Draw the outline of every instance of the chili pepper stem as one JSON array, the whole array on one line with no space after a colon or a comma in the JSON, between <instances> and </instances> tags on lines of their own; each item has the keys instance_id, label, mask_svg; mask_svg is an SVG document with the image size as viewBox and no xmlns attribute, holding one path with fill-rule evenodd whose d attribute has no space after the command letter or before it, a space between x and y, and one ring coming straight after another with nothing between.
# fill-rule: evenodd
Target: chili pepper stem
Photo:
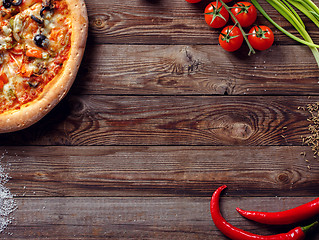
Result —
<instances>
[{"instance_id":1,"label":"chili pepper stem","mask_svg":"<svg viewBox=\"0 0 319 240\"><path fill-rule=\"evenodd\" d=\"M305 234L309 231L314 227L318 225L319 223L318 221L316 221L314 222L309 225L302 227L301 228Z\"/></svg>"},{"instance_id":2,"label":"chili pepper stem","mask_svg":"<svg viewBox=\"0 0 319 240\"><path fill-rule=\"evenodd\" d=\"M234 20L235 21L235 25L237 24L239 29L240 29L241 32L249 48L249 52L248 55L250 56L251 54L255 54L255 50L254 49L249 42L245 32L240 24L232 12L231 13L230 7L221 0L219 0L222 5L223 5L230 15Z\"/></svg>"}]
</instances>

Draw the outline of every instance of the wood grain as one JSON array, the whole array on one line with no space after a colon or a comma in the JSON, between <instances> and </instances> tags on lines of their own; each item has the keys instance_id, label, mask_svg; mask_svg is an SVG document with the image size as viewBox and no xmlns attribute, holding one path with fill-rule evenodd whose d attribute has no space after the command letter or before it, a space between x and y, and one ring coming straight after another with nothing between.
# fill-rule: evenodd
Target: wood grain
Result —
<instances>
[{"instance_id":1,"label":"wood grain","mask_svg":"<svg viewBox=\"0 0 319 240\"><path fill-rule=\"evenodd\" d=\"M105 1L92 0L86 1L90 25L86 52L75 83L67 97L50 113L34 126L18 132L0 135L1 164L11 177L6 185L15 196L18 208L13 215L14 221L5 232L0 234L0 239L217 239L226 239L215 227L208 212L211 193L222 184L227 184L229 188L221 200L222 214L235 226L260 234L274 234L290 230L293 226L274 227L257 224L242 218L234 211L237 206L251 210L278 211L292 208L318 197L319 161L313 158L310 147L302 145L301 137L308 134L309 114L298 107L319 101L318 67L309 49L295 42L273 28L275 35L275 44L272 48L249 57L247 47L243 46L238 53L227 53L218 46L217 37L220 31L211 29L204 23L203 9L211 1L205 0L198 4L189 4L182 0L134 0L127 2L120 0ZM261 1L267 12L281 25L293 33L297 32L265 2ZM319 42L319 34L315 26L306 20L307 28L315 42ZM257 23L270 25L259 13ZM318 239L318 232L307 239Z\"/></svg>"},{"instance_id":2,"label":"wood grain","mask_svg":"<svg viewBox=\"0 0 319 240\"><path fill-rule=\"evenodd\" d=\"M145 0L134 0L124 4L121 0L104 1L94 0L87 1L87 5L90 25L89 39L96 44L170 44L178 45L181 44L212 44L216 45L218 42L219 29L211 29L206 23L203 15L205 7L212 1L207 0L203 1L199 4L188 4L184 1L176 0L161 0L157 1ZM298 35L295 29L287 22L267 3L260 1L261 4L272 18L283 27L292 33ZM297 44L292 40L277 30L258 13L257 24L267 25L271 27L275 33L275 44ZM315 42L319 39L317 28L305 18L304 19L309 32Z\"/></svg>"},{"instance_id":3,"label":"wood grain","mask_svg":"<svg viewBox=\"0 0 319 240\"><path fill-rule=\"evenodd\" d=\"M308 127L309 123L308 119L309 113L297 107L316 102L318 98L279 96L250 97L212 96L126 96L83 95L71 97L65 101L42 121L32 127L17 133L0 135L0 143L4 145L104 145L226 145L230 146L243 145L255 146L266 145L302 145L301 137L309 134Z\"/></svg>"},{"instance_id":4,"label":"wood grain","mask_svg":"<svg viewBox=\"0 0 319 240\"><path fill-rule=\"evenodd\" d=\"M19 147L9 147L0 149L4 154L2 161L8 167L11 178L7 185L16 196L46 197L67 196L73 197L116 196L120 197L133 196L200 196L209 197L214 189L223 184L229 184L228 196L318 196L319 162L312 158L312 151L306 147L223 147L189 147L185 146L171 147L166 146L156 147L137 147L129 146L117 147L113 146L107 147L43 147L39 147L27 147L22 153ZM306 151L306 156L299 154Z\"/></svg>"},{"instance_id":5,"label":"wood grain","mask_svg":"<svg viewBox=\"0 0 319 240\"><path fill-rule=\"evenodd\" d=\"M74 87L74 92L84 94L122 95L126 94L151 95L217 95L316 95L319 90L319 69L311 52L306 46L274 46L267 51L259 52L252 56L248 57L246 48L236 53L227 53L220 46L190 45L175 45L171 46L153 45L146 45L142 47L138 45L95 45L88 47Z\"/></svg>"},{"instance_id":6,"label":"wood grain","mask_svg":"<svg viewBox=\"0 0 319 240\"><path fill-rule=\"evenodd\" d=\"M215 227L210 217L209 206L210 198L147 198L129 197L127 198L29 198L18 199L19 209L14 213L15 221L0 237L7 239L164 239L217 239L221 240L226 239ZM244 219L235 211L236 207L255 209L274 209L283 210L313 200L311 198L234 198L222 196L221 201L221 207L224 216L231 224L255 233L266 235L289 231L293 226L280 226L274 227L257 224ZM318 232L306 239L317 239Z\"/></svg>"}]
</instances>

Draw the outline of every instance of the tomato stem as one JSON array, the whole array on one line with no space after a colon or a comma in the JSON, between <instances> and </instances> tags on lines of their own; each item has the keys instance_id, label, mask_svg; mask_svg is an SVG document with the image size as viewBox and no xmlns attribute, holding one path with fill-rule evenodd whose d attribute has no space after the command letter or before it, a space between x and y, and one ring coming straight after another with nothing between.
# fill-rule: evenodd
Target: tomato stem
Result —
<instances>
[{"instance_id":1,"label":"tomato stem","mask_svg":"<svg viewBox=\"0 0 319 240\"><path fill-rule=\"evenodd\" d=\"M222 36L222 40L227 42L228 43L231 41L229 40L236 38L240 36L241 35L230 36L230 34L236 26L237 24L236 22L232 27L231 29L228 28L226 32L226 34L222 33L221 33L223 37Z\"/></svg>"},{"instance_id":2,"label":"tomato stem","mask_svg":"<svg viewBox=\"0 0 319 240\"><path fill-rule=\"evenodd\" d=\"M234 19L235 23L235 25L237 24L239 29L240 29L241 32L249 48L249 52L248 55L250 56L251 54L255 54L255 50L254 49L249 42L245 32L240 24L232 12L231 11L229 6L228 8L228 4L227 6L222 0L219 0L221 3L225 8L233 19Z\"/></svg>"},{"instance_id":3,"label":"tomato stem","mask_svg":"<svg viewBox=\"0 0 319 240\"><path fill-rule=\"evenodd\" d=\"M213 8L213 12L207 13L204 14L208 15L213 15L212 19L210 23L211 24L212 24L214 20L218 17L222 18L226 23L226 20L222 14L219 12L222 10L222 6L218 8L218 1L220 0L217 0L216 3L216 8L212 3L211 5Z\"/></svg>"}]
</instances>

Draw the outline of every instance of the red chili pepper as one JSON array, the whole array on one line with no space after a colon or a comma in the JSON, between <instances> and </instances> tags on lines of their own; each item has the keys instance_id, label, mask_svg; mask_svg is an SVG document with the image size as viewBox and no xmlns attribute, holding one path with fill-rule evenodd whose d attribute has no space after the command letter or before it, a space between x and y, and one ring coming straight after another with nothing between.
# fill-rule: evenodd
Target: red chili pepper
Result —
<instances>
[{"instance_id":1,"label":"red chili pepper","mask_svg":"<svg viewBox=\"0 0 319 240\"><path fill-rule=\"evenodd\" d=\"M224 219L220 213L219 200L221 192L228 186L224 185L216 190L213 195L211 199L210 206L211 215L214 222L216 226L222 233L228 237L233 240L301 240L305 238L305 233L311 228L319 222L316 222L306 227L297 227L286 233L279 234L275 235L264 236L255 234L245 231L233 226Z\"/></svg>"},{"instance_id":2,"label":"red chili pepper","mask_svg":"<svg viewBox=\"0 0 319 240\"><path fill-rule=\"evenodd\" d=\"M248 219L261 223L265 224L280 225L286 224L290 224L302 221L308 219L317 215L319 215L319 198L316 199L310 202L289 210L277 212L266 212L250 211L246 211L239 208L235 208L240 214Z\"/></svg>"}]
</instances>

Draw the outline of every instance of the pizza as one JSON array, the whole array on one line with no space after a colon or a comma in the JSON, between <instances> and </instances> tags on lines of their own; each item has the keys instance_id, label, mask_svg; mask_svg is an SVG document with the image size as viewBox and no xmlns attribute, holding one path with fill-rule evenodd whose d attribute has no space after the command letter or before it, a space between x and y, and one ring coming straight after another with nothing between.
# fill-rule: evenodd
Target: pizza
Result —
<instances>
[{"instance_id":1,"label":"pizza","mask_svg":"<svg viewBox=\"0 0 319 240\"><path fill-rule=\"evenodd\" d=\"M84 0L0 0L0 118L0 133L11 132L28 127L38 121L57 105L69 90L73 83L82 59L86 43L88 28L88 19Z\"/></svg>"}]
</instances>

